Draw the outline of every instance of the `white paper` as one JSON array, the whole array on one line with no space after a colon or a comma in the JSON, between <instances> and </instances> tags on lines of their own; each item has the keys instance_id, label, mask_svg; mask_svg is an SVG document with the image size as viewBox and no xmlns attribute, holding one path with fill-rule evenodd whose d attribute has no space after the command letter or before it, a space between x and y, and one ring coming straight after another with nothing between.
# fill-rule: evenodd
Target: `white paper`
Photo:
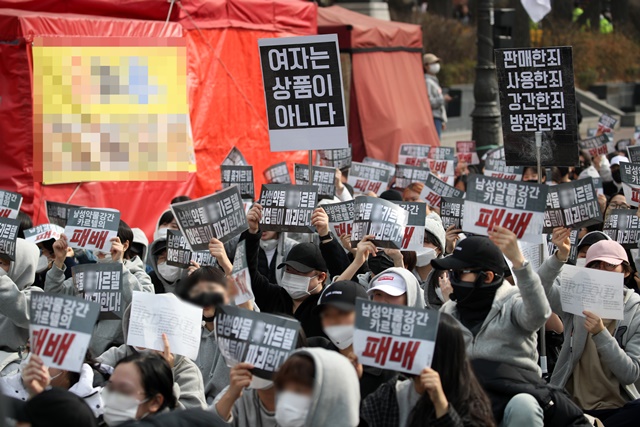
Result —
<instances>
[{"instance_id":1,"label":"white paper","mask_svg":"<svg viewBox=\"0 0 640 427\"><path fill-rule=\"evenodd\" d=\"M173 294L155 294L137 291L133 293L130 321L128 330L127 345L161 351L165 350L162 338L163 333L167 335L172 353L186 356L193 360L197 358L200 344L202 315L202 308L180 300Z\"/></svg>"},{"instance_id":2,"label":"white paper","mask_svg":"<svg viewBox=\"0 0 640 427\"><path fill-rule=\"evenodd\" d=\"M563 311L572 314L584 317L582 313L586 310L594 313L603 319L609 319L622 320L624 307L623 300L623 289L624 275L620 273L583 268L569 265L565 265L561 273L561 299Z\"/></svg>"}]
</instances>

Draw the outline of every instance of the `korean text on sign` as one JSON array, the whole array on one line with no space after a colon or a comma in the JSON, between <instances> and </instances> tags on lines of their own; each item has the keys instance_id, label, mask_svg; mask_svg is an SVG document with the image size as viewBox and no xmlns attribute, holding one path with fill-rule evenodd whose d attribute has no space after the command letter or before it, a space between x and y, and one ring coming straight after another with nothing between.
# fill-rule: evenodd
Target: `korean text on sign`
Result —
<instances>
[{"instance_id":1,"label":"korean text on sign","mask_svg":"<svg viewBox=\"0 0 640 427\"><path fill-rule=\"evenodd\" d=\"M86 300L100 304L100 319L121 319L124 311L123 302L122 286L123 280L123 265L119 263L109 263L105 264L81 264L77 265L72 268L73 276L73 282L79 294L83 296Z\"/></svg>"},{"instance_id":2,"label":"korean text on sign","mask_svg":"<svg viewBox=\"0 0 640 427\"><path fill-rule=\"evenodd\" d=\"M69 215L65 229L65 234L69 240L69 247L76 249L96 250L103 252L109 252L111 247L110 240L116 237L119 225L120 215L118 211L110 209L74 208L69 211Z\"/></svg>"},{"instance_id":3,"label":"korean text on sign","mask_svg":"<svg viewBox=\"0 0 640 427\"><path fill-rule=\"evenodd\" d=\"M313 211L317 205L318 192L316 186L304 185L269 184L262 186L259 202L263 208L263 214L261 224L261 229L265 231L276 231L280 232L284 231L308 233L313 231L311 227L311 218Z\"/></svg>"}]
</instances>

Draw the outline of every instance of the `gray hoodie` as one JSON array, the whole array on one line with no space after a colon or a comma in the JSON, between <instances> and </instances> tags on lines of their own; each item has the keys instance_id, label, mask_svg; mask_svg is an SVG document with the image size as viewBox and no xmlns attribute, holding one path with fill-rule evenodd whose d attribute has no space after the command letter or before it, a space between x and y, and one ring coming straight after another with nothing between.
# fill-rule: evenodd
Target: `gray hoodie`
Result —
<instances>
[{"instance_id":1,"label":"gray hoodie","mask_svg":"<svg viewBox=\"0 0 640 427\"><path fill-rule=\"evenodd\" d=\"M245 389L240 397L233 405L231 417L228 421L224 421L217 411L216 404L229 389L226 387L218 396L209 410L213 412L214 416L221 421L225 422L229 425L235 427L278 427L275 417L275 412L269 412L263 405L260 400L257 389Z\"/></svg>"},{"instance_id":2,"label":"gray hoodie","mask_svg":"<svg viewBox=\"0 0 640 427\"><path fill-rule=\"evenodd\" d=\"M359 381L354 367L346 357L337 352L319 348L304 348L296 351L295 353L307 355L312 358L315 366L315 375L311 407L305 422L305 427L354 427L359 425L359 412L360 400Z\"/></svg>"},{"instance_id":3,"label":"gray hoodie","mask_svg":"<svg viewBox=\"0 0 640 427\"><path fill-rule=\"evenodd\" d=\"M166 238L162 237L152 242L149 248L148 258L147 262L152 268L161 284L163 285L165 292L170 293L176 293L177 284L188 276L188 269L182 269L181 268L182 272L179 278L176 282L169 282L160 274L158 272L157 256L153 255L155 247L162 242L166 242Z\"/></svg>"},{"instance_id":4,"label":"gray hoodie","mask_svg":"<svg viewBox=\"0 0 640 427\"><path fill-rule=\"evenodd\" d=\"M98 320L93 332L90 344L90 349L93 355L99 355L109 348L114 345L119 345L125 342L122 332L122 320ZM78 292L73 282L73 278L65 279L64 271L67 267L60 269L54 264L50 270L46 273L45 288L45 292L71 295L76 296ZM123 295L122 307L126 307L132 302L132 291L145 291L138 280L127 267L132 267L136 271L136 265L127 260L123 266L123 287L122 291Z\"/></svg>"},{"instance_id":5,"label":"gray hoodie","mask_svg":"<svg viewBox=\"0 0 640 427\"><path fill-rule=\"evenodd\" d=\"M542 372L537 363L538 358L537 343L537 331L544 325L551 314L551 310L538 276L529 263L525 268L513 269L513 273L517 280L518 286L514 286L505 280L497 290L490 310L478 333L475 337L467 328L460 324L466 342L468 355L472 359L482 359L505 363L516 367L534 372L540 376ZM450 300L441 307L442 312L450 314L460 320L456 301Z\"/></svg>"},{"instance_id":6,"label":"gray hoodie","mask_svg":"<svg viewBox=\"0 0 640 427\"><path fill-rule=\"evenodd\" d=\"M20 346L25 346L29 337L29 304L31 292L37 292L42 290L32 286L35 279L37 265L39 257L39 250L36 245L18 237L16 247L15 261L11 261L9 273L0 277L0 350L7 352L17 352Z\"/></svg>"},{"instance_id":7,"label":"gray hoodie","mask_svg":"<svg viewBox=\"0 0 640 427\"><path fill-rule=\"evenodd\" d=\"M218 347L215 337L215 330L209 331L203 326L202 328L199 352L195 362L199 369L204 379L205 394L207 402L210 406L223 389L229 385L230 379L230 369L227 365Z\"/></svg>"},{"instance_id":8,"label":"gray hoodie","mask_svg":"<svg viewBox=\"0 0 640 427\"><path fill-rule=\"evenodd\" d=\"M600 357L625 389L626 395L622 397L627 400L632 400L640 398L638 391L634 383L640 379L640 296L630 289L624 288L624 309L623 320L617 321L613 337L607 329L592 337ZM589 334L584 325L584 319L562 311L560 283L558 277L564 264L554 255L547 259L540 267L539 273L553 312L560 316L564 325L564 343L551 379L553 385L564 387L571 376L581 357Z\"/></svg>"},{"instance_id":9,"label":"gray hoodie","mask_svg":"<svg viewBox=\"0 0 640 427\"><path fill-rule=\"evenodd\" d=\"M401 276L405 281L407 288L407 306L417 308L424 309L426 305L425 302L423 292L416 277L408 269L397 267L394 267L387 269L375 276L373 278L369 283L370 284L378 278L379 276L390 273L395 273Z\"/></svg>"}]
</instances>

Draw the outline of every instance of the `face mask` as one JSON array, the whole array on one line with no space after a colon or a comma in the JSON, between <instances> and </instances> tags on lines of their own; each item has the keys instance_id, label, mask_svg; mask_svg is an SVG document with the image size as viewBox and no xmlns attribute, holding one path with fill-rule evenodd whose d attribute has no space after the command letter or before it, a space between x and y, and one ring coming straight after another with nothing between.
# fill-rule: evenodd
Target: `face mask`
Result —
<instances>
[{"instance_id":1,"label":"face mask","mask_svg":"<svg viewBox=\"0 0 640 427\"><path fill-rule=\"evenodd\" d=\"M40 273L44 271L48 268L48 259L45 255L41 255L38 260L38 262L36 270L37 273Z\"/></svg>"},{"instance_id":2,"label":"face mask","mask_svg":"<svg viewBox=\"0 0 640 427\"><path fill-rule=\"evenodd\" d=\"M440 301L445 302L444 295L443 297L442 289L440 287L436 287L435 290L435 292L437 296Z\"/></svg>"},{"instance_id":3,"label":"face mask","mask_svg":"<svg viewBox=\"0 0 640 427\"><path fill-rule=\"evenodd\" d=\"M437 74L440 70L441 66L440 63L429 64L429 71L433 74Z\"/></svg>"},{"instance_id":4,"label":"face mask","mask_svg":"<svg viewBox=\"0 0 640 427\"><path fill-rule=\"evenodd\" d=\"M578 258L577 260L576 258L576 262L575 266L577 267L586 268L586 258Z\"/></svg>"},{"instance_id":5,"label":"face mask","mask_svg":"<svg viewBox=\"0 0 640 427\"><path fill-rule=\"evenodd\" d=\"M217 292L204 292L190 299L190 302L198 306L203 308L208 307L215 307L224 304L224 297L221 293Z\"/></svg>"},{"instance_id":6,"label":"face mask","mask_svg":"<svg viewBox=\"0 0 640 427\"><path fill-rule=\"evenodd\" d=\"M621 183L621 172L618 168L618 170L612 171L612 177L615 182L619 184Z\"/></svg>"},{"instance_id":7,"label":"face mask","mask_svg":"<svg viewBox=\"0 0 640 427\"><path fill-rule=\"evenodd\" d=\"M290 392L283 392L278 394L275 412L275 419L279 426L284 427L303 427L305 423L311 405L312 397Z\"/></svg>"},{"instance_id":8,"label":"face mask","mask_svg":"<svg viewBox=\"0 0 640 427\"><path fill-rule=\"evenodd\" d=\"M7 271L6 271L2 268L0 268L0 277L2 277L8 275Z\"/></svg>"},{"instance_id":9,"label":"face mask","mask_svg":"<svg viewBox=\"0 0 640 427\"><path fill-rule=\"evenodd\" d=\"M353 342L354 329L354 325L338 325L336 326L329 326L323 329L325 333L331 341L338 349L343 350L349 347Z\"/></svg>"},{"instance_id":10,"label":"face mask","mask_svg":"<svg viewBox=\"0 0 640 427\"><path fill-rule=\"evenodd\" d=\"M165 238L166 240L168 232L166 231L169 229L165 228L158 228L160 229L156 230L153 237L154 241L157 240Z\"/></svg>"},{"instance_id":11,"label":"face mask","mask_svg":"<svg viewBox=\"0 0 640 427\"><path fill-rule=\"evenodd\" d=\"M292 299L296 300L304 297L310 295L308 288L313 277L309 277L292 274L285 271L282 278L281 282L281 286L285 289Z\"/></svg>"},{"instance_id":12,"label":"face mask","mask_svg":"<svg viewBox=\"0 0 640 427\"><path fill-rule=\"evenodd\" d=\"M278 240L276 239L273 239L269 240L260 240L260 246L265 252L269 252L274 250L276 249L278 244Z\"/></svg>"},{"instance_id":13,"label":"face mask","mask_svg":"<svg viewBox=\"0 0 640 427\"><path fill-rule=\"evenodd\" d=\"M110 392L107 388L102 388L101 395L104 405L104 421L110 426L118 425L130 420L135 420L138 409L138 406L146 401L139 401L132 397L116 392Z\"/></svg>"},{"instance_id":14,"label":"face mask","mask_svg":"<svg viewBox=\"0 0 640 427\"><path fill-rule=\"evenodd\" d=\"M381 251L376 254L376 257L371 256L367 261L369 268L374 275L376 275L394 266L393 262L385 253Z\"/></svg>"},{"instance_id":15,"label":"face mask","mask_svg":"<svg viewBox=\"0 0 640 427\"><path fill-rule=\"evenodd\" d=\"M253 374L251 382L248 388L258 390L263 390L269 388L273 386L273 381L260 378L254 375Z\"/></svg>"},{"instance_id":16,"label":"face mask","mask_svg":"<svg viewBox=\"0 0 640 427\"><path fill-rule=\"evenodd\" d=\"M168 282L172 283L177 281L179 277L181 272L179 267L169 265L165 262L157 265L157 272Z\"/></svg>"},{"instance_id":17,"label":"face mask","mask_svg":"<svg viewBox=\"0 0 640 427\"><path fill-rule=\"evenodd\" d=\"M480 274L475 282L457 281L452 274L449 279L453 289L452 299L457 300L457 307L462 309L479 310L491 305L495 296L496 291L503 284L501 279L497 283L491 284L487 284L483 283L485 276Z\"/></svg>"},{"instance_id":18,"label":"face mask","mask_svg":"<svg viewBox=\"0 0 640 427\"><path fill-rule=\"evenodd\" d=\"M437 258L437 255L434 248L423 248L422 250L416 253L417 260L416 265L418 267L422 267L430 265L431 261Z\"/></svg>"}]
</instances>

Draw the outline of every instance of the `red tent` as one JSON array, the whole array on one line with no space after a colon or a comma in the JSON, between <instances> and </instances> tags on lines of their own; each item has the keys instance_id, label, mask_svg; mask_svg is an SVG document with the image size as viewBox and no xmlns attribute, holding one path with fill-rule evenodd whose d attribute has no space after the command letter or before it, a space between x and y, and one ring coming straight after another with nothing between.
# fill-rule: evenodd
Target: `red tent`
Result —
<instances>
[{"instance_id":1,"label":"red tent","mask_svg":"<svg viewBox=\"0 0 640 427\"><path fill-rule=\"evenodd\" d=\"M379 20L336 6L318 9L318 33L338 33L341 51L350 54L351 64L351 81L349 119L349 139L352 145L354 158L359 160L366 156L396 162L400 143L417 143L439 145L422 70L422 32L420 26Z\"/></svg>"},{"instance_id":2,"label":"red tent","mask_svg":"<svg viewBox=\"0 0 640 427\"><path fill-rule=\"evenodd\" d=\"M165 0L142 0L134 2L121 0L0 0L0 81L0 139L3 155L0 161L0 188L18 191L24 195L23 209L32 216L36 224L45 222L44 201L50 200L97 207L112 207L120 210L125 221L142 228L150 235L161 212L168 208L169 201L176 195L189 194L196 197L212 193L219 188L219 164L234 144L242 150L249 163L255 166L257 186L263 181L261 173L264 168L279 161L306 161L306 153L270 153L264 100L257 44L258 38L315 34L316 30L316 6L310 2L287 0L196 0L175 4L170 15L170 23L163 22L169 13L170 4ZM33 180L33 153L31 87L31 41L37 36L186 37L187 43L190 110L198 171L185 182L99 182L43 186ZM83 13L90 13L97 16L78 15Z\"/></svg>"}]
</instances>

